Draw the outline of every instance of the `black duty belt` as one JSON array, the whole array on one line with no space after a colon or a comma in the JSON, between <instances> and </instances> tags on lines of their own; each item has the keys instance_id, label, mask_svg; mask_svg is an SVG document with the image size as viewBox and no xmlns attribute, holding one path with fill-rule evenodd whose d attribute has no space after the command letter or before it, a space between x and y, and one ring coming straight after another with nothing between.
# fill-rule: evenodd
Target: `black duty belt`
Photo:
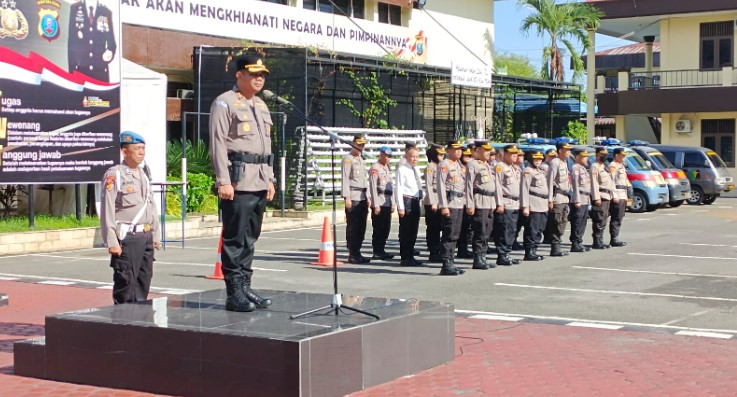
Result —
<instances>
[{"instance_id":1,"label":"black duty belt","mask_svg":"<svg viewBox=\"0 0 737 397\"><path fill-rule=\"evenodd\" d=\"M497 192L493 192L485 189L478 188L474 188L473 191L474 194L478 194L484 196L495 196Z\"/></svg>"},{"instance_id":2,"label":"black duty belt","mask_svg":"<svg viewBox=\"0 0 737 397\"><path fill-rule=\"evenodd\" d=\"M517 196L507 195L502 196L507 199L515 200L515 201L519 200L519 197Z\"/></svg>"},{"instance_id":3,"label":"black duty belt","mask_svg":"<svg viewBox=\"0 0 737 397\"><path fill-rule=\"evenodd\" d=\"M557 187L554 187L554 194L559 194L568 195L568 192L561 189Z\"/></svg>"},{"instance_id":4,"label":"black duty belt","mask_svg":"<svg viewBox=\"0 0 737 397\"><path fill-rule=\"evenodd\" d=\"M351 186L350 189L352 191L365 192L368 190L365 188L355 187Z\"/></svg>"},{"instance_id":5,"label":"black duty belt","mask_svg":"<svg viewBox=\"0 0 737 397\"><path fill-rule=\"evenodd\" d=\"M548 195L540 193L530 191L529 194L537 197L542 198L547 200L548 199Z\"/></svg>"},{"instance_id":6,"label":"black duty belt","mask_svg":"<svg viewBox=\"0 0 737 397\"><path fill-rule=\"evenodd\" d=\"M579 193L580 194L585 195L589 195L592 193L588 191L584 191L580 190Z\"/></svg>"},{"instance_id":7,"label":"black duty belt","mask_svg":"<svg viewBox=\"0 0 737 397\"><path fill-rule=\"evenodd\" d=\"M241 152L232 152L228 154L228 158L231 162L233 161L252 164L268 164L273 166L274 154L265 155L261 155L249 153Z\"/></svg>"},{"instance_id":8,"label":"black duty belt","mask_svg":"<svg viewBox=\"0 0 737 397\"><path fill-rule=\"evenodd\" d=\"M403 198L407 200L419 200L420 198L419 196L405 195L403 195Z\"/></svg>"},{"instance_id":9,"label":"black duty belt","mask_svg":"<svg viewBox=\"0 0 737 397\"><path fill-rule=\"evenodd\" d=\"M394 191L390 190L377 189L377 193L379 194L386 195L392 195Z\"/></svg>"},{"instance_id":10,"label":"black duty belt","mask_svg":"<svg viewBox=\"0 0 737 397\"><path fill-rule=\"evenodd\" d=\"M447 194L448 198L457 197L463 197L466 195L462 192L458 192L451 190L446 192L448 193Z\"/></svg>"},{"instance_id":11,"label":"black duty belt","mask_svg":"<svg viewBox=\"0 0 737 397\"><path fill-rule=\"evenodd\" d=\"M626 185L616 185L614 186L618 189L622 189L624 190L628 189L628 186Z\"/></svg>"}]
</instances>

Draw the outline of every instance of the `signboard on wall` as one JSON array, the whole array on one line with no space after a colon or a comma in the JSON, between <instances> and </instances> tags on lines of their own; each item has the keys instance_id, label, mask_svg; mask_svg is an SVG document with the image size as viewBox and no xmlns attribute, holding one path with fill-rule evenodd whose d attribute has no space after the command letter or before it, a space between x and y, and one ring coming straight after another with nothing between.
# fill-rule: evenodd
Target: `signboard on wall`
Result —
<instances>
[{"instance_id":1,"label":"signboard on wall","mask_svg":"<svg viewBox=\"0 0 737 397\"><path fill-rule=\"evenodd\" d=\"M37 0L20 1L2 1L0 12L0 184L68 183L99 182L106 169L119 160L120 98L120 58L118 42L120 36L119 5L116 0L89 0L72 3L60 0Z\"/></svg>"},{"instance_id":2,"label":"signboard on wall","mask_svg":"<svg viewBox=\"0 0 737 397\"><path fill-rule=\"evenodd\" d=\"M462 64L460 63L453 62L451 69L452 69L451 82L454 85L458 85L490 89L492 86L492 71L490 66Z\"/></svg>"},{"instance_id":3,"label":"signboard on wall","mask_svg":"<svg viewBox=\"0 0 737 397\"><path fill-rule=\"evenodd\" d=\"M231 38L289 45L371 56L387 56L385 49L395 56L415 63L427 63L427 34L421 30L413 30L409 28L359 19L350 20L344 16L255 0L174 0L158 1L136 0L120 0L123 23L177 31L183 31Z\"/></svg>"}]
</instances>

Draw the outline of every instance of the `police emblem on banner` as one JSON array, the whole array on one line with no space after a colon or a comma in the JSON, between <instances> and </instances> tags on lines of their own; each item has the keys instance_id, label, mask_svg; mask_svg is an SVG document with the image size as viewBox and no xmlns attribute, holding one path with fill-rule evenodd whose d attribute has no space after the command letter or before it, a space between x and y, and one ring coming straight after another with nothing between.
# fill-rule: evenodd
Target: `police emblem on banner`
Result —
<instances>
[{"instance_id":1,"label":"police emblem on banner","mask_svg":"<svg viewBox=\"0 0 737 397\"><path fill-rule=\"evenodd\" d=\"M40 36L50 42L58 38L60 34L59 11L61 4L59 1L51 0L37 0L37 4L39 7L39 17L38 32Z\"/></svg>"},{"instance_id":2,"label":"police emblem on banner","mask_svg":"<svg viewBox=\"0 0 737 397\"><path fill-rule=\"evenodd\" d=\"M26 39L29 29L28 21L22 11L16 8L16 1L12 0L2 0L0 3L3 6L0 9L0 39L13 37L18 40Z\"/></svg>"}]
</instances>

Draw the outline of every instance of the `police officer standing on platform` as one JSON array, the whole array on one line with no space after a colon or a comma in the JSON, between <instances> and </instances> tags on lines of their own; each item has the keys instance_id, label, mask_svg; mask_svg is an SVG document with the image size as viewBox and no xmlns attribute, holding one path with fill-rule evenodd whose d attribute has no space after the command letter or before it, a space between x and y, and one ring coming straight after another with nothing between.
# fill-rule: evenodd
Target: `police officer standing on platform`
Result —
<instances>
[{"instance_id":1,"label":"police officer standing on platform","mask_svg":"<svg viewBox=\"0 0 737 397\"><path fill-rule=\"evenodd\" d=\"M449 157L438 164L437 181L437 187L438 207L442 215L441 222L442 235L441 239L442 245L441 251L442 265L440 275L456 276L466 272L454 266L454 254L461 231L463 212L465 201L465 179L461 163L462 149L460 142L454 140L448 142L446 149Z\"/></svg>"},{"instance_id":2,"label":"police officer standing on platform","mask_svg":"<svg viewBox=\"0 0 737 397\"><path fill-rule=\"evenodd\" d=\"M416 168L419 157L417 147L408 147L405 152L403 165L397 169L395 188L399 219L399 237L401 261L399 265L406 266L421 266L424 264L415 258L415 246L417 238L420 215L420 201L422 197L422 191L420 178Z\"/></svg>"},{"instance_id":3,"label":"police officer standing on platform","mask_svg":"<svg viewBox=\"0 0 737 397\"><path fill-rule=\"evenodd\" d=\"M553 217L553 221L549 222L551 239L551 251L550 256L563 256L568 255L568 251L562 251L560 246L567 222L570 209L569 206L569 191L571 190L569 170L566 162L571 145L566 142L560 142L556 144L558 151L558 157L551 160L547 174L549 193L548 204L551 211L548 215Z\"/></svg>"},{"instance_id":4,"label":"police officer standing on platform","mask_svg":"<svg viewBox=\"0 0 737 397\"><path fill-rule=\"evenodd\" d=\"M366 228L368 209L371 205L367 195L368 181L364 160L361 154L367 142L364 136L354 136L351 152L342 158L342 194L345 201L346 225L346 240L349 253L349 263L358 264L370 263L370 259L362 256L361 251Z\"/></svg>"},{"instance_id":5,"label":"police officer standing on platform","mask_svg":"<svg viewBox=\"0 0 737 397\"><path fill-rule=\"evenodd\" d=\"M389 237L391 227L392 215L395 209L394 196L394 186L389 165L392 152L391 148L387 146L382 146L379 151L379 160L370 168L369 185L369 197L371 204L371 217L373 229L372 241L373 253L373 259L386 260L392 259L394 255L388 254L385 250L386 241Z\"/></svg>"},{"instance_id":6,"label":"police officer standing on platform","mask_svg":"<svg viewBox=\"0 0 737 397\"><path fill-rule=\"evenodd\" d=\"M546 172L542 169L543 155L541 151L531 151L529 157L528 166L524 169L522 182L521 197L521 204L522 215L525 220L525 226L523 238L525 253L523 260L528 261L539 261L544 259L544 256L537 255L537 249L541 239L542 233L546 226L548 215L548 185L546 176Z\"/></svg>"},{"instance_id":7,"label":"police officer standing on platform","mask_svg":"<svg viewBox=\"0 0 737 397\"><path fill-rule=\"evenodd\" d=\"M426 190L423 201L425 210L426 238L426 242L429 253L429 262L438 263L442 262L440 237L441 233L441 214L438 208L437 177L438 165L443 159L446 153L445 148L438 144L432 143L426 151L428 162L424 175L425 189Z\"/></svg>"},{"instance_id":8,"label":"police officer standing on platform","mask_svg":"<svg viewBox=\"0 0 737 397\"><path fill-rule=\"evenodd\" d=\"M153 201L153 194L148 167L143 164L145 156L145 141L143 137L133 132L127 131L120 134L120 145L123 156L123 162L108 169L103 178L101 202L103 207L100 216L102 240L111 256L110 266L113 270L113 300L115 304L130 303L147 300L153 272L154 250L160 248L159 217Z\"/></svg>"},{"instance_id":9,"label":"police officer standing on platform","mask_svg":"<svg viewBox=\"0 0 737 397\"><path fill-rule=\"evenodd\" d=\"M215 98L211 107L210 122L210 138L211 154L223 221L222 240L222 268L227 293L226 310L244 312L269 307L271 300L260 296L251 288L252 268L256 242L260 235L266 202L273 199L275 192L275 183L270 133L272 122L268 108L263 100L255 95L263 88L268 70L258 54L249 54L236 61L236 82L233 88Z\"/></svg>"},{"instance_id":10,"label":"police officer standing on platform","mask_svg":"<svg viewBox=\"0 0 737 397\"><path fill-rule=\"evenodd\" d=\"M570 238L571 244L571 252L586 252L591 249L583 245L583 236L585 232L588 216L588 208L591 202L591 180L588 169L588 159L589 153L585 150L581 149L574 151L575 159L575 163L572 170L572 188L573 192L570 205L571 211L571 233Z\"/></svg>"},{"instance_id":11,"label":"police officer standing on platform","mask_svg":"<svg viewBox=\"0 0 737 397\"><path fill-rule=\"evenodd\" d=\"M627 196L628 181L626 169L624 163L626 156L625 148L620 148L613 149L614 161L610 163L610 171L615 187L613 198L610 204L610 243L612 247L623 247L627 243L618 238L620 231L621 223L625 215Z\"/></svg>"},{"instance_id":12,"label":"police officer standing on platform","mask_svg":"<svg viewBox=\"0 0 737 397\"><path fill-rule=\"evenodd\" d=\"M505 145L503 155L503 161L498 163L495 170L497 176L500 180L501 188L501 202L498 206L494 218L494 235L495 245L497 249L497 265L507 266L519 264L519 259L512 259L509 257L517 230L517 225L520 206L521 178L521 170L515 167L519 151L516 145Z\"/></svg>"},{"instance_id":13,"label":"police officer standing on platform","mask_svg":"<svg viewBox=\"0 0 737 397\"><path fill-rule=\"evenodd\" d=\"M609 214L610 203L614 192L614 184L610 174L605 164L607 156L607 151L606 147L595 147L596 158L590 167L590 171L592 183L592 207L590 211L590 215L592 222L592 233L593 243L591 248L596 249L606 249L611 246L604 244L604 234Z\"/></svg>"},{"instance_id":14,"label":"police officer standing on platform","mask_svg":"<svg viewBox=\"0 0 737 397\"><path fill-rule=\"evenodd\" d=\"M494 150L487 141L477 141L475 147L477 159L471 161L467 166L466 185L466 212L470 216L473 230L473 239L472 246L474 258L473 269L485 270L496 266L487 262L488 237L491 233L493 225L494 212L498 207L497 196L501 194L502 189L500 182L489 163L490 155Z\"/></svg>"}]
</instances>

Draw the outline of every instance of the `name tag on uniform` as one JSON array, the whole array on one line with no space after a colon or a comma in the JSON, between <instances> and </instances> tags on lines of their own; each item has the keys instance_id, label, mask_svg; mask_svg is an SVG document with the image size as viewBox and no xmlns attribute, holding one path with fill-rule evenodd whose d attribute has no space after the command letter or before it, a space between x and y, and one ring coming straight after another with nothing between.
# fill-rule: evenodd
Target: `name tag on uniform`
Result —
<instances>
[{"instance_id":1,"label":"name tag on uniform","mask_svg":"<svg viewBox=\"0 0 737 397\"><path fill-rule=\"evenodd\" d=\"M251 131L251 125L248 123L242 123L241 132L244 133L250 133Z\"/></svg>"}]
</instances>

